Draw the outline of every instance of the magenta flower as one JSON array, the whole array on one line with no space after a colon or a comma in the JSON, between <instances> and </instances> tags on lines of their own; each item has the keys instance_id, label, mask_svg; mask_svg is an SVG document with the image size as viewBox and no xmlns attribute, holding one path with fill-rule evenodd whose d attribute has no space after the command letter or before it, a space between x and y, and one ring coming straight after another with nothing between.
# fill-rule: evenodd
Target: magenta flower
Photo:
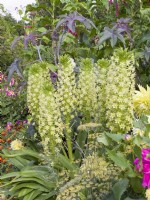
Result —
<instances>
[{"instance_id":1,"label":"magenta flower","mask_svg":"<svg viewBox=\"0 0 150 200\"><path fill-rule=\"evenodd\" d=\"M150 148L146 148L148 149L142 149L142 157L143 171L143 178L142 185L143 187L147 187L150 188L150 156L147 154L150 154Z\"/></svg>"},{"instance_id":2,"label":"magenta flower","mask_svg":"<svg viewBox=\"0 0 150 200\"><path fill-rule=\"evenodd\" d=\"M9 84L9 86L13 86L15 82L15 80L16 79L12 78Z\"/></svg>"}]
</instances>

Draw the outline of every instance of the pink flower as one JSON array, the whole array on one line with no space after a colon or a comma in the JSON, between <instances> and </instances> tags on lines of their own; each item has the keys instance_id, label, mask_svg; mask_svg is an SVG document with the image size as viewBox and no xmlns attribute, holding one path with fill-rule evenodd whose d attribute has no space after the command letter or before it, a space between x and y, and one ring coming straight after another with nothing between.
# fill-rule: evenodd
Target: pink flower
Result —
<instances>
[{"instance_id":1,"label":"pink flower","mask_svg":"<svg viewBox=\"0 0 150 200\"><path fill-rule=\"evenodd\" d=\"M109 4L113 4L113 0L109 0Z\"/></svg>"},{"instance_id":2,"label":"pink flower","mask_svg":"<svg viewBox=\"0 0 150 200\"><path fill-rule=\"evenodd\" d=\"M150 188L150 155L147 154L150 154L150 148L146 148L148 149L142 149L142 157L143 171L143 178L142 185L143 187L147 187Z\"/></svg>"},{"instance_id":3,"label":"pink flower","mask_svg":"<svg viewBox=\"0 0 150 200\"><path fill-rule=\"evenodd\" d=\"M23 122L23 126L24 125L28 123L28 120L24 120Z\"/></svg>"},{"instance_id":4,"label":"pink flower","mask_svg":"<svg viewBox=\"0 0 150 200\"><path fill-rule=\"evenodd\" d=\"M10 90L6 89L6 95L9 96L15 96L15 94L13 90Z\"/></svg>"},{"instance_id":5,"label":"pink flower","mask_svg":"<svg viewBox=\"0 0 150 200\"><path fill-rule=\"evenodd\" d=\"M6 130L7 129L9 132L11 130L13 126L11 122L7 122Z\"/></svg>"},{"instance_id":6,"label":"pink flower","mask_svg":"<svg viewBox=\"0 0 150 200\"><path fill-rule=\"evenodd\" d=\"M9 84L9 86L13 86L15 82L15 80L16 79L12 78Z\"/></svg>"}]
</instances>

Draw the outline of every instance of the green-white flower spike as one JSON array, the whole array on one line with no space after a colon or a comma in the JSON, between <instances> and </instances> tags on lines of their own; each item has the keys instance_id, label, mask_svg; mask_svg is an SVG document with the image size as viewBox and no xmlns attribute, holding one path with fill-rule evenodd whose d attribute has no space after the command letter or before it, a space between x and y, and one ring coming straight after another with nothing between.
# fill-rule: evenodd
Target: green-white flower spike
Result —
<instances>
[{"instance_id":1,"label":"green-white flower spike","mask_svg":"<svg viewBox=\"0 0 150 200\"><path fill-rule=\"evenodd\" d=\"M108 71L107 75L106 96L107 96L106 100L107 110L106 112L107 126L112 132L116 132L125 133L129 131L132 128L133 124L133 96L135 89L135 69L133 64L134 62L134 58L132 52L127 52L127 50L124 50L120 49L116 51L111 59L111 64Z\"/></svg>"},{"instance_id":2,"label":"green-white flower spike","mask_svg":"<svg viewBox=\"0 0 150 200\"><path fill-rule=\"evenodd\" d=\"M86 122L90 122L93 116L94 119L98 108L97 101L96 81L97 77L96 76L94 65L92 61L93 60L86 58L88 59L83 59L81 63L81 67L79 76L78 87L78 91L77 93L78 97L79 111L80 111L82 115L84 120L83 119L84 124Z\"/></svg>"},{"instance_id":3,"label":"green-white flower spike","mask_svg":"<svg viewBox=\"0 0 150 200\"><path fill-rule=\"evenodd\" d=\"M39 100L40 92L44 82L47 80L50 80L49 69L50 65L48 63L44 62L40 62L32 65L29 70L28 79L27 96L27 102L29 110L31 113L33 117L37 124L38 124L39 114Z\"/></svg>"},{"instance_id":4,"label":"green-white flower spike","mask_svg":"<svg viewBox=\"0 0 150 200\"><path fill-rule=\"evenodd\" d=\"M67 144L69 157L71 161L73 161L72 146L72 134L71 125L72 127L71 120L75 117L76 113L77 106L76 89L76 82L74 70L76 64L75 63L73 59L66 55L65 55L60 58L60 61L58 73L57 91L56 91L54 96L55 96L57 106L58 106L62 115L62 119L65 125L65 128L64 133L66 137L66 142Z\"/></svg>"},{"instance_id":5,"label":"green-white flower spike","mask_svg":"<svg viewBox=\"0 0 150 200\"><path fill-rule=\"evenodd\" d=\"M98 103L97 101L98 106L98 110L96 114L97 120L101 125L101 126L104 130L106 127L106 109L107 111L106 106L106 92L107 78L107 74L110 63L109 61L105 59L100 59L102 60L98 60L97 65L97 89Z\"/></svg>"},{"instance_id":6,"label":"green-white flower spike","mask_svg":"<svg viewBox=\"0 0 150 200\"><path fill-rule=\"evenodd\" d=\"M46 154L49 154L47 153L52 152L54 154L59 150L58 146L62 143L63 132L64 126L61 119L61 115L60 110L58 106L54 97L54 93L55 91L51 82L49 81L48 81L44 83L40 93L41 93L39 101L39 106L40 104L39 111L39 132L41 136L42 139L42 143Z\"/></svg>"},{"instance_id":7,"label":"green-white flower spike","mask_svg":"<svg viewBox=\"0 0 150 200\"><path fill-rule=\"evenodd\" d=\"M57 104L61 111L64 119L64 122L67 122L71 120L74 116L76 109L77 102L76 95L76 83L74 69L75 65L76 65L73 59L66 55L60 58L60 69L58 70L58 74L57 91L55 92L55 96Z\"/></svg>"}]
</instances>

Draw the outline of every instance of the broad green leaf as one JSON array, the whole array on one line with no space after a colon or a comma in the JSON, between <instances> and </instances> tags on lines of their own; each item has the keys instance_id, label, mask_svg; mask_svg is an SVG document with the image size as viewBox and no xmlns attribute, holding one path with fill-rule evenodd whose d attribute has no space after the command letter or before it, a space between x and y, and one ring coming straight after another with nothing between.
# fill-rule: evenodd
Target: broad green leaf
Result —
<instances>
[{"instance_id":1,"label":"broad green leaf","mask_svg":"<svg viewBox=\"0 0 150 200\"><path fill-rule=\"evenodd\" d=\"M134 138L133 142L134 144L140 147L141 146L142 138L140 135L138 135Z\"/></svg>"},{"instance_id":2,"label":"broad green leaf","mask_svg":"<svg viewBox=\"0 0 150 200\"><path fill-rule=\"evenodd\" d=\"M144 189L142 186L141 179L137 177L132 177L134 178L130 178L130 184L132 188L135 193L141 193L145 190Z\"/></svg>"},{"instance_id":3,"label":"broad green leaf","mask_svg":"<svg viewBox=\"0 0 150 200\"><path fill-rule=\"evenodd\" d=\"M39 30L37 31L42 32L46 32L48 30L46 28L42 27L37 29Z\"/></svg>"},{"instance_id":4,"label":"broad green leaf","mask_svg":"<svg viewBox=\"0 0 150 200\"><path fill-rule=\"evenodd\" d=\"M105 146L109 146L110 145L110 141L108 137L104 134L103 134L97 138L97 141L100 143L104 144Z\"/></svg>"},{"instance_id":5,"label":"broad green leaf","mask_svg":"<svg viewBox=\"0 0 150 200\"><path fill-rule=\"evenodd\" d=\"M119 152L115 153L117 152L111 151L107 149L107 152L110 159L117 165L123 169L131 169L131 167L127 160L123 154L124 153Z\"/></svg>"},{"instance_id":6,"label":"broad green leaf","mask_svg":"<svg viewBox=\"0 0 150 200\"><path fill-rule=\"evenodd\" d=\"M129 180L127 179L123 179L121 180L114 185L112 191L113 189L113 195L114 193L115 200L120 200L121 198L121 197L126 190L128 186L129 182Z\"/></svg>"},{"instance_id":7,"label":"broad green leaf","mask_svg":"<svg viewBox=\"0 0 150 200\"><path fill-rule=\"evenodd\" d=\"M124 139L124 136L121 134L110 133L106 133L107 136L113 140L117 142L118 142Z\"/></svg>"}]
</instances>

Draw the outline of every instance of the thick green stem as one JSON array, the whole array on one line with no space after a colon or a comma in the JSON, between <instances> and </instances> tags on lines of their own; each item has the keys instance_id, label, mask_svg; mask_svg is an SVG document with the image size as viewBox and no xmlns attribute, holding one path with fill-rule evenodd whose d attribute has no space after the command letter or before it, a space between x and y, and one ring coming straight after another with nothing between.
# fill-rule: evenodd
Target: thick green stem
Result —
<instances>
[{"instance_id":1,"label":"thick green stem","mask_svg":"<svg viewBox=\"0 0 150 200\"><path fill-rule=\"evenodd\" d=\"M74 159L72 151L72 144L71 139L69 134L67 134L66 137L67 145L68 149L68 153L70 161L73 162Z\"/></svg>"},{"instance_id":2,"label":"thick green stem","mask_svg":"<svg viewBox=\"0 0 150 200\"><path fill-rule=\"evenodd\" d=\"M73 162L74 159L72 151L72 146L71 135L71 131L69 125L70 121L71 120L67 120L68 123L69 122L68 124L67 122L66 132L66 139L68 151L68 155L71 162Z\"/></svg>"}]
</instances>

